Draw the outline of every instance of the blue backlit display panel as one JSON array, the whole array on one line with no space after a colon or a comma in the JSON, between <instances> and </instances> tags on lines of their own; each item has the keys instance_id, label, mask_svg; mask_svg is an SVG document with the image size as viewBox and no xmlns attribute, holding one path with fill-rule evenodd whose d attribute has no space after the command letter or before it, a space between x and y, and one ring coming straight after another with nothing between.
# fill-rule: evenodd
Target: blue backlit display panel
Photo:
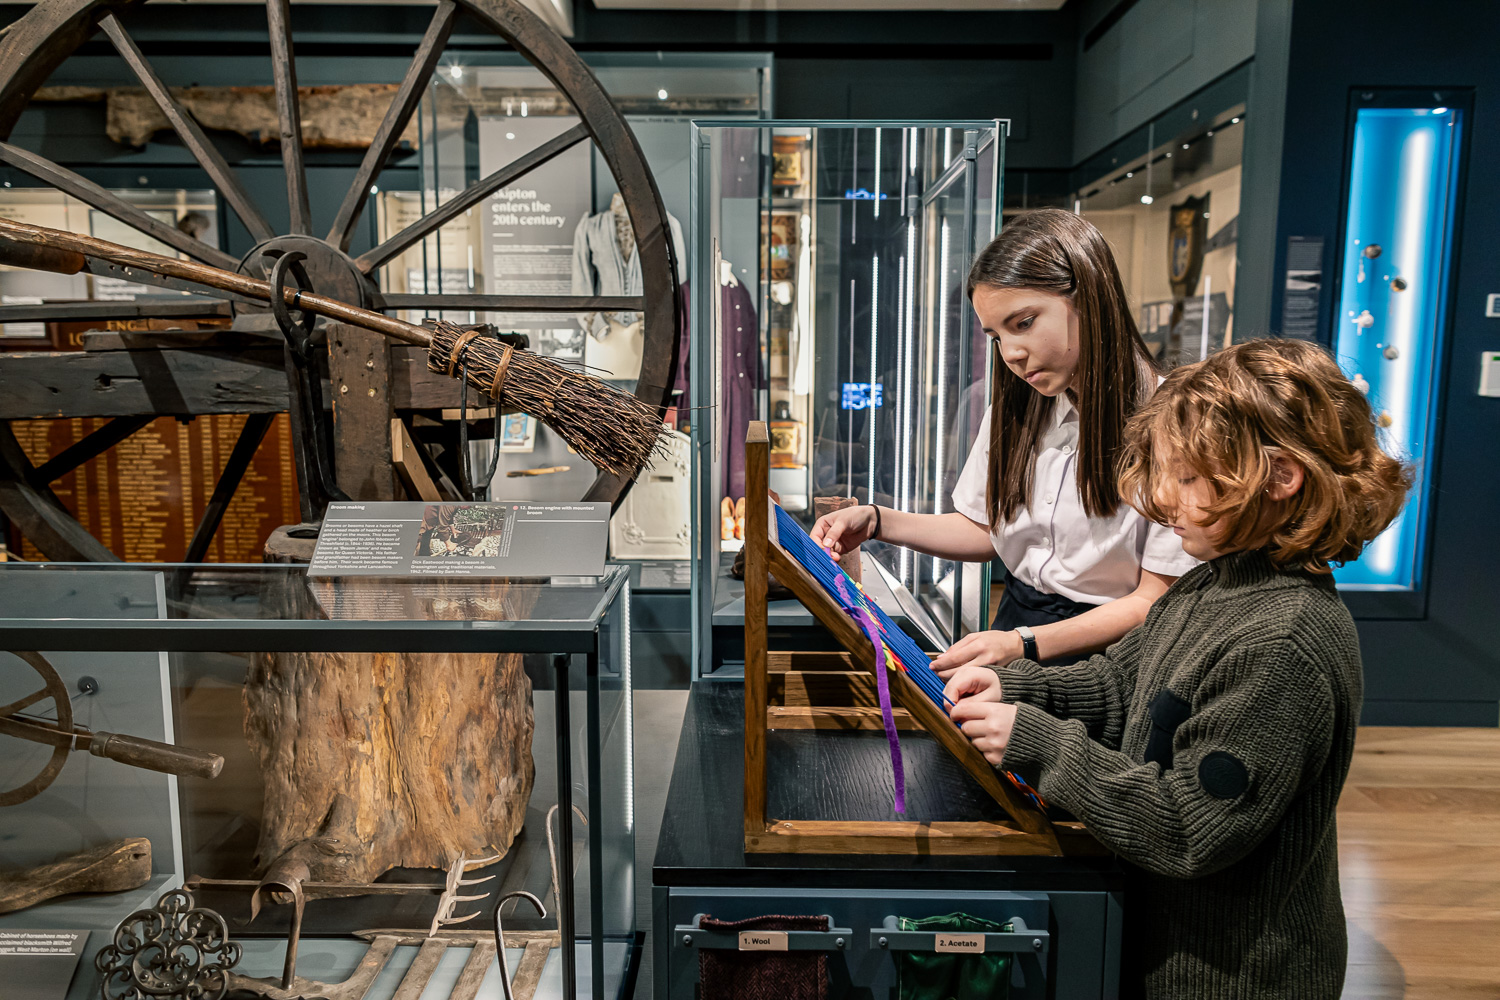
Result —
<instances>
[{"instance_id":1,"label":"blue backlit display panel","mask_svg":"<svg viewBox=\"0 0 1500 1000\"><path fill-rule=\"evenodd\" d=\"M1386 450L1414 464L1417 482L1403 514L1354 562L1334 571L1339 586L1346 589L1411 590L1419 586L1431 483L1429 467L1445 310L1461 122L1458 110L1445 107L1364 108L1356 112L1349 187L1349 206L1340 262L1340 301L1335 317L1333 349L1343 369L1368 397L1380 423Z\"/></svg>"}]
</instances>

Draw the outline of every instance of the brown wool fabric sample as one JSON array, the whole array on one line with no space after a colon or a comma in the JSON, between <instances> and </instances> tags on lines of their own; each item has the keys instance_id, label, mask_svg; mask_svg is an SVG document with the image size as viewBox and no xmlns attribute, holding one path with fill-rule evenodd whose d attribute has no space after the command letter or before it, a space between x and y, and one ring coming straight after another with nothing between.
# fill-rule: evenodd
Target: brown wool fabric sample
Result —
<instances>
[{"instance_id":1,"label":"brown wool fabric sample","mask_svg":"<svg viewBox=\"0 0 1500 1000\"><path fill-rule=\"evenodd\" d=\"M723 949L701 949L700 954L700 1000L826 1000L828 991L827 954L814 951L798 952L734 951ZM700 922L701 929L734 934L749 930L804 931L828 931L827 916L768 915L736 921L721 921L705 915Z\"/></svg>"}]
</instances>

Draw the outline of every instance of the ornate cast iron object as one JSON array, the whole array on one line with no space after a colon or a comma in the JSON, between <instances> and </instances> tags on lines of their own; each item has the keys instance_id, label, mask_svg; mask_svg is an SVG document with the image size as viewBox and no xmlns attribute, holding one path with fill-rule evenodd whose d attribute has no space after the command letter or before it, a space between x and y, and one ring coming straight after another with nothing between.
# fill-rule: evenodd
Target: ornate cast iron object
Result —
<instances>
[{"instance_id":1,"label":"ornate cast iron object","mask_svg":"<svg viewBox=\"0 0 1500 1000\"><path fill-rule=\"evenodd\" d=\"M104 976L100 994L102 1000L221 1000L230 986L230 970L241 958L241 946L230 941L225 920L213 910L197 907L191 893L183 888L164 893L153 908L137 911L120 923L111 941L96 955L95 966Z\"/></svg>"}]
</instances>

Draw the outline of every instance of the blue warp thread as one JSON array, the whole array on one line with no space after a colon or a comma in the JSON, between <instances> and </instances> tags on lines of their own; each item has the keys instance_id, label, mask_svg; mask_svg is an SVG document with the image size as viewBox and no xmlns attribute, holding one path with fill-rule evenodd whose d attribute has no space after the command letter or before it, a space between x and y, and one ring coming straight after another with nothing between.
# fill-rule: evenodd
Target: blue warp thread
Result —
<instances>
[{"instance_id":1,"label":"blue warp thread","mask_svg":"<svg viewBox=\"0 0 1500 1000\"><path fill-rule=\"evenodd\" d=\"M861 610L873 618L888 651L899 667L933 703L946 713L952 703L944 695L944 682L931 667L929 658L913 639L901 630L878 605L870 601L823 548L813 541L793 517L777 505L775 509L779 543L784 550L813 577L827 594L857 620ZM1046 805L1037 792L1017 774L1002 770L1006 778L1040 809L1045 810ZM899 744L893 739L893 773L901 775ZM904 806L904 780L897 787L900 805ZM850 603L840 597L840 589L854 596ZM851 603L859 605L858 609L850 607Z\"/></svg>"}]
</instances>

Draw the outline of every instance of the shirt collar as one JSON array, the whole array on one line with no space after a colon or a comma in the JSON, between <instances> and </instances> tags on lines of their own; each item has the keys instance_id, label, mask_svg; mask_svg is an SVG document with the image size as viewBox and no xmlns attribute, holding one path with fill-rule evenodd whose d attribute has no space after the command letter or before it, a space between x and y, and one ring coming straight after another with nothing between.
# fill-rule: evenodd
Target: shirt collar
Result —
<instances>
[{"instance_id":1,"label":"shirt collar","mask_svg":"<svg viewBox=\"0 0 1500 1000\"><path fill-rule=\"evenodd\" d=\"M1065 391L1054 398L1053 415L1054 426L1059 427L1070 421L1078 422L1078 411Z\"/></svg>"}]
</instances>

